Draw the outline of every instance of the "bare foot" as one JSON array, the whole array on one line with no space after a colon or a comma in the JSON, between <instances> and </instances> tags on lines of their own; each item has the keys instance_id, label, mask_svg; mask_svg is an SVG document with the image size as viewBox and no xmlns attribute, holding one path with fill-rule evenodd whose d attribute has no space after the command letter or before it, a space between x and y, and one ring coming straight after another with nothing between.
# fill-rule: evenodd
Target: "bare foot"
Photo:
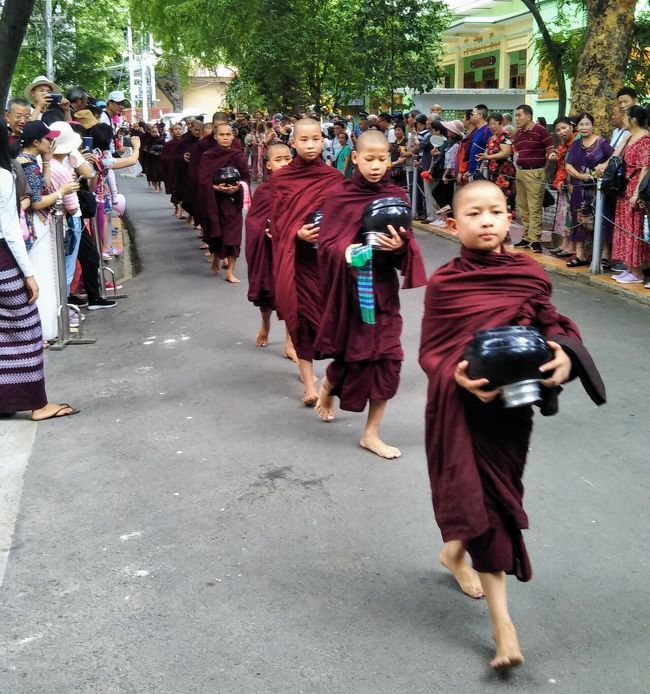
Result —
<instances>
[{"instance_id":1,"label":"bare foot","mask_svg":"<svg viewBox=\"0 0 650 694\"><path fill-rule=\"evenodd\" d=\"M256 345L260 347L267 347L269 343L268 338L268 329L266 329L264 325L259 330L256 337Z\"/></svg>"},{"instance_id":2,"label":"bare foot","mask_svg":"<svg viewBox=\"0 0 650 694\"><path fill-rule=\"evenodd\" d=\"M232 274L227 274L225 278L227 282L234 283L240 283L241 280Z\"/></svg>"},{"instance_id":3,"label":"bare foot","mask_svg":"<svg viewBox=\"0 0 650 694\"><path fill-rule=\"evenodd\" d=\"M524 661L514 625L510 622L495 626L493 635L496 646L496 651L495 656L490 663L491 667L498 670L502 670L521 665Z\"/></svg>"},{"instance_id":4,"label":"bare foot","mask_svg":"<svg viewBox=\"0 0 650 694\"><path fill-rule=\"evenodd\" d=\"M401 451L397 448L389 445L382 441L378 436L370 435L364 435L360 441L360 446L372 452L381 457L388 459L395 459L401 457Z\"/></svg>"},{"instance_id":5,"label":"bare foot","mask_svg":"<svg viewBox=\"0 0 650 694\"><path fill-rule=\"evenodd\" d=\"M287 342L289 343L285 343L285 347L283 357L292 361L295 363L298 363L298 359L296 351L291 342Z\"/></svg>"},{"instance_id":6,"label":"bare foot","mask_svg":"<svg viewBox=\"0 0 650 694\"><path fill-rule=\"evenodd\" d=\"M309 407L313 407L316 403L318 399L318 394L313 384L304 387L303 396L302 400L305 406Z\"/></svg>"},{"instance_id":7,"label":"bare foot","mask_svg":"<svg viewBox=\"0 0 650 694\"><path fill-rule=\"evenodd\" d=\"M224 258L222 261L222 267L223 269L227 269L229 266L229 262L227 258Z\"/></svg>"},{"instance_id":8,"label":"bare foot","mask_svg":"<svg viewBox=\"0 0 650 694\"><path fill-rule=\"evenodd\" d=\"M335 416L335 401L333 396L321 386L316 404L316 412L321 419L326 422L330 422L334 420Z\"/></svg>"},{"instance_id":9,"label":"bare foot","mask_svg":"<svg viewBox=\"0 0 650 694\"><path fill-rule=\"evenodd\" d=\"M32 411L32 421L41 421L49 419L53 419L73 415L79 413L79 410L66 403L61 404L55 403L48 403L42 408Z\"/></svg>"},{"instance_id":10,"label":"bare foot","mask_svg":"<svg viewBox=\"0 0 650 694\"><path fill-rule=\"evenodd\" d=\"M452 543L445 543L439 555L439 560L444 567L450 571L456 580L463 593L474 599L482 599L484 595L480 580L476 572L470 567L465 558L465 551L460 542L458 542L458 547L460 551L456 548L456 542Z\"/></svg>"},{"instance_id":11,"label":"bare foot","mask_svg":"<svg viewBox=\"0 0 650 694\"><path fill-rule=\"evenodd\" d=\"M208 250L209 248L208 244L204 243L202 243L199 247L200 250Z\"/></svg>"},{"instance_id":12,"label":"bare foot","mask_svg":"<svg viewBox=\"0 0 650 694\"><path fill-rule=\"evenodd\" d=\"M218 273L219 273L220 269L221 262L219 258L213 256L211 260L209 258L209 262L211 262L211 268L213 272Z\"/></svg>"}]
</instances>

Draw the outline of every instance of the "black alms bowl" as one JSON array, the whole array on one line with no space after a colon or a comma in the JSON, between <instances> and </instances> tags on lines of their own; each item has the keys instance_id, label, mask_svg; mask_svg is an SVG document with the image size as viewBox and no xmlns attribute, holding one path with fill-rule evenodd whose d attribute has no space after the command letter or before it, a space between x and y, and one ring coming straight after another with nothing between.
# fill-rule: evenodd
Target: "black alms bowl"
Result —
<instances>
[{"instance_id":1,"label":"black alms bowl","mask_svg":"<svg viewBox=\"0 0 650 694\"><path fill-rule=\"evenodd\" d=\"M320 226L323 216L322 210L316 210L308 215L305 221L305 224L312 224L318 226Z\"/></svg>"},{"instance_id":2,"label":"black alms bowl","mask_svg":"<svg viewBox=\"0 0 650 694\"><path fill-rule=\"evenodd\" d=\"M365 209L362 222L364 240L367 245L377 246L377 234L383 234L389 236L388 225L392 225L398 232L400 227L409 229L412 222L410 207L405 201L397 197L387 197L374 200Z\"/></svg>"},{"instance_id":3,"label":"black alms bowl","mask_svg":"<svg viewBox=\"0 0 650 694\"><path fill-rule=\"evenodd\" d=\"M506 326L477 332L466 348L464 358L469 362L468 375L474 379L487 378L490 382L488 388L500 388L505 407L509 408L532 404L539 401L541 397L539 382L542 376L538 368L550 360L552 353L543 336L537 328L522 326Z\"/></svg>"},{"instance_id":4,"label":"black alms bowl","mask_svg":"<svg viewBox=\"0 0 650 694\"><path fill-rule=\"evenodd\" d=\"M238 169L232 166L228 166L216 170L213 176L213 184L219 185L220 184L235 185L240 181L241 175Z\"/></svg>"}]
</instances>

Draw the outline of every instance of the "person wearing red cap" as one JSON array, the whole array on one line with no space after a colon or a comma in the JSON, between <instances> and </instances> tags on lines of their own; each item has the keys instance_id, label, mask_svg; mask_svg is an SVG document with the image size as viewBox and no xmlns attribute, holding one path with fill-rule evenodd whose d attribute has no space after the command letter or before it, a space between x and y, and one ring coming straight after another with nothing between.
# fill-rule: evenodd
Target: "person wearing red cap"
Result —
<instances>
[{"instance_id":1,"label":"person wearing red cap","mask_svg":"<svg viewBox=\"0 0 650 694\"><path fill-rule=\"evenodd\" d=\"M17 161L22 166L30 189L31 205L26 214L30 236L26 242L34 272L40 291L37 303L45 341L54 340L57 335L57 306L58 287L55 269L56 261L52 239L53 228L50 217L50 210L57 200L68 194L80 190L77 181L64 184L58 191L51 193L45 192L50 188L51 180L50 168L53 150L53 140L61 135L61 131L51 129L41 121L37 120L26 123L20 140L21 148Z\"/></svg>"}]
</instances>

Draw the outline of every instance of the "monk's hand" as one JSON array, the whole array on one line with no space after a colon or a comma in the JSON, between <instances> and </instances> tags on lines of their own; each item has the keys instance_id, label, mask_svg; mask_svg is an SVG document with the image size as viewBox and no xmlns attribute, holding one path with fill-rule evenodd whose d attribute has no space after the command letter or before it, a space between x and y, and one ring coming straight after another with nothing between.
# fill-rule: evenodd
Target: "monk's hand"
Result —
<instances>
[{"instance_id":1,"label":"monk's hand","mask_svg":"<svg viewBox=\"0 0 650 694\"><path fill-rule=\"evenodd\" d=\"M492 391L483 390L484 386L488 385L489 380L485 378L477 379L471 379L467 373L469 364L467 360L463 360L457 366L454 375L455 380L458 385L467 390L485 403L491 403L500 393L500 389L490 390Z\"/></svg>"},{"instance_id":2,"label":"monk's hand","mask_svg":"<svg viewBox=\"0 0 650 694\"><path fill-rule=\"evenodd\" d=\"M297 235L299 239L308 243L315 243L318 241L320 228L319 226L312 224L305 224L298 230Z\"/></svg>"},{"instance_id":3,"label":"monk's hand","mask_svg":"<svg viewBox=\"0 0 650 694\"><path fill-rule=\"evenodd\" d=\"M405 242L392 225L387 225L387 229L391 235L379 234L377 236L378 246L378 250L385 251L396 251L400 250L404 247ZM406 230L402 227L400 227L400 232L405 234Z\"/></svg>"},{"instance_id":4,"label":"monk's hand","mask_svg":"<svg viewBox=\"0 0 650 694\"><path fill-rule=\"evenodd\" d=\"M270 239L272 239L271 231L270 228L265 228L265 235Z\"/></svg>"},{"instance_id":5,"label":"monk's hand","mask_svg":"<svg viewBox=\"0 0 650 694\"><path fill-rule=\"evenodd\" d=\"M544 374L548 372L552 372L549 377L540 382L547 387L554 387L559 386L564 383L569 379L571 373L572 365L570 358L559 344L552 341L546 342L553 352L552 360L541 366L539 370Z\"/></svg>"}]
</instances>

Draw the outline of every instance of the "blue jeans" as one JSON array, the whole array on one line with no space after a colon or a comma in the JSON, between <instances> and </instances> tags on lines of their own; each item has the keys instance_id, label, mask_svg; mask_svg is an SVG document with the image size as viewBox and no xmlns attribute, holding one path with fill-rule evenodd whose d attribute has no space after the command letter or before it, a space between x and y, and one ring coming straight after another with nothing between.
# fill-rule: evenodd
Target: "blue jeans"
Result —
<instances>
[{"instance_id":1,"label":"blue jeans","mask_svg":"<svg viewBox=\"0 0 650 694\"><path fill-rule=\"evenodd\" d=\"M75 268L82 232L82 217L67 217L67 233L71 236L69 244L66 240L66 248L65 265L67 292L69 296L72 279L73 279Z\"/></svg>"}]
</instances>

